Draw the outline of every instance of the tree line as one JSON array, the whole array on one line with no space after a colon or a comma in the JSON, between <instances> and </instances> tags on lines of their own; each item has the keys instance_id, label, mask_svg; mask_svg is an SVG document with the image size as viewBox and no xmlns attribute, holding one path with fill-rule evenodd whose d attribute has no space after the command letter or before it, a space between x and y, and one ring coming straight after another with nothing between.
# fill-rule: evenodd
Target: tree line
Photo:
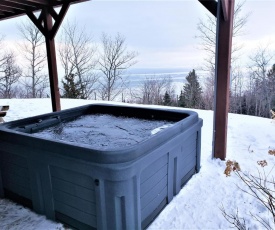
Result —
<instances>
[{"instance_id":1,"label":"tree line","mask_svg":"<svg viewBox=\"0 0 275 230\"><path fill-rule=\"evenodd\" d=\"M251 115L263 117L270 117L270 110L275 111L275 64L270 65L270 60L268 61L265 55L266 50L259 49L255 54L251 60L255 63L246 71L238 69L231 75L230 100L229 112L247 115ZM194 69L185 77L186 81L181 90L179 95L175 94L171 80L169 76L162 79L147 79L143 82L139 92L140 97L135 96L131 96L131 102L146 104L152 104L200 109L213 110L214 108L214 76L204 78L204 80L200 79Z\"/></svg>"},{"instance_id":2,"label":"tree line","mask_svg":"<svg viewBox=\"0 0 275 230\"><path fill-rule=\"evenodd\" d=\"M126 82L123 76L124 72L130 67L136 63L137 52L131 51L127 48L125 37L120 34L113 36L103 33L99 45L95 45L91 37L86 33L85 28L81 28L75 23L68 23L62 29L61 34L57 42L58 55L64 74L61 78L60 90L60 97L87 99L92 99L95 97L102 100L113 100L121 94L125 87ZM49 97L49 79L45 70L46 62L47 62L44 37L40 32L37 27L30 22L24 22L18 28L23 41L16 45L20 54L18 55L16 51L4 48L4 37L0 38L0 98L36 98ZM18 60L18 56L22 59L21 64Z\"/></svg>"}]
</instances>

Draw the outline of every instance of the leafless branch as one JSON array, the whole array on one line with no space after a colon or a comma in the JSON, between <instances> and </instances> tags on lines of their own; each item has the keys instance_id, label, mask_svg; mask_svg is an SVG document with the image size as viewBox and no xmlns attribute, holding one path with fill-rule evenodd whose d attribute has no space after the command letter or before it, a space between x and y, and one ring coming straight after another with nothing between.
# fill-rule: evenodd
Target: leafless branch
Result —
<instances>
[{"instance_id":1,"label":"leafless branch","mask_svg":"<svg viewBox=\"0 0 275 230\"><path fill-rule=\"evenodd\" d=\"M95 86L99 76L95 72L95 67L97 63L95 56L97 48L93 43L91 36L86 33L85 27L81 28L76 22L72 23L68 22L63 26L62 30L60 42L59 53L60 58L65 74L65 76L74 75L80 86L80 98L86 99L91 97L95 90Z\"/></svg>"},{"instance_id":2,"label":"leafless branch","mask_svg":"<svg viewBox=\"0 0 275 230\"><path fill-rule=\"evenodd\" d=\"M223 205L222 206L220 209L221 210L224 217L229 223L239 230L244 230L248 229L246 227L246 223L244 218L241 218L239 217L238 208L235 214L228 214L225 209Z\"/></svg>"},{"instance_id":3,"label":"leafless branch","mask_svg":"<svg viewBox=\"0 0 275 230\"><path fill-rule=\"evenodd\" d=\"M45 66L46 62L46 54L44 45L45 43L44 37L36 26L30 22L22 22L18 27L21 36L24 40L24 44L19 44L26 63L26 66L23 70L24 83L26 92L26 97L34 97L32 98L40 97L44 97L45 95L44 93L49 84L48 79L43 72L42 72Z\"/></svg>"},{"instance_id":4,"label":"leafless branch","mask_svg":"<svg viewBox=\"0 0 275 230\"><path fill-rule=\"evenodd\" d=\"M102 51L100 54L98 65L99 69L102 74L99 80L100 84L99 90L101 97L101 99L110 101L115 99L122 92L125 87L125 79L123 75L127 69L134 65L137 61L134 59L138 56L137 52L132 51L128 51L125 43L125 39L122 35L118 34L113 38L104 33L102 35Z\"/></svg>"}]
</instances>

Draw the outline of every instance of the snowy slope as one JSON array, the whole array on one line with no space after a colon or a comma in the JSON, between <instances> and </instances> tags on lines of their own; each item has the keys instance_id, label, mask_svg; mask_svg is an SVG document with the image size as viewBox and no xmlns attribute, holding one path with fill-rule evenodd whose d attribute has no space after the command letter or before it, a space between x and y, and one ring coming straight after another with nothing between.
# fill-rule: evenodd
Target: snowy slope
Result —
<instances>
[{"instance_id":1,"label":"snowy slope","mask_svg":"<svg viewBox=\"0 0 275 230\"><path fill-rule=\"evenodd\" d=\"M202 130L202 146L201 171L192 178L184 187L181 191L163 211L149 227L149 229L229 229L230 225L223 216L220 209L222 205L228 213L236 213L238 207L239 216L246 218L247 227L254 229L261 229L262 227L250 217L250 213L259 214L263 218L271 220L264 208L254 199L240 190L237 186L243 187L243 184L237 176L233 174L229 178L224 175L225 166L225 162L217 159L211 160L212 150L213 111L195 110L203 120L204 124ZM275 149L275 122L269 119L233 114L229 114L227 159L238 161L243 172L250 172L256 175L258 171L263 169L256 162L260 160L266 160L269 164L264 168L267 173L271 171L270 176L275 176L275 156L267 154L269 149ZM45 219L45 217L37 215L19 206L15 205L4 199L0 199L0 229L63 229L62 225ZM10 108L4 121L8 121L50 112L51 112L51 104L50 99L14 99L10 100L0 99L0 105L9 104ZM77 100L69 99L61 99L61 105L63 109L93 103L98 101ZM166 109L173 109L170 106Z\"/></svg>"}]
</instances>

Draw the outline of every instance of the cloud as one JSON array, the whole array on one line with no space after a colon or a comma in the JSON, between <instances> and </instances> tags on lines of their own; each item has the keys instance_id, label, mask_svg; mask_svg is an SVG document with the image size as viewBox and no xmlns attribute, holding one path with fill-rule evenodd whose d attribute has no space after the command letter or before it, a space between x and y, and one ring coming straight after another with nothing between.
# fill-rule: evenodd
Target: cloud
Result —
<instances>
[{"instance_id":1,"label":"cloud","mask_svg":"<svg viewBox=\"0 0 275 230\"><path fill-rule=\"evenodd\" d=\"M195 1L105 1L93 1L74 5L72 10L70 9L67 18L70 20L75 17L79 22L85 22L86 27L94 36L98 43L102 32L114 35L118 32L125 36L126 42L131 49L140 53L139 57L140 61L138 65L152 66L167 65L173 66L186 65L188 61L184 53L179 49L187 50L183 47L193 47L193 51L189 51L188 60L192 60L192 54L197 52L193 45L196 42L194 38L195 37L198 20L198 17L202 16L206 11L199 2ZM81 14L76 13L81 12Z\"/></svg>"}]
</instances>

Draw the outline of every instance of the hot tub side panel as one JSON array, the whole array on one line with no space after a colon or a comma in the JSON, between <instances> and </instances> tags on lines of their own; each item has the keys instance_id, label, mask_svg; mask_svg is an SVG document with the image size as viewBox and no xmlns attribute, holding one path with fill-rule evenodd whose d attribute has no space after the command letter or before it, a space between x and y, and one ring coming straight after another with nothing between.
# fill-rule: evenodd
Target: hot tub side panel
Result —
<instances>
[{"instance_id":1,"label":"hot tub side panel","mask_svg":"<svg viewBox=\"0 0 275 230\"><path fill-rule=\"evenodd\" d=\"M104 227L99 229L144 229L151 223L166 205L172 200L173 196L177 194L179 190L191 177L196 172L197 164L197 159L196 155L198 151L196 149L199 132L201 125L200 121L189 129L169 141L165 144L155 149L125 168L121 165L113 168L110 172L108 177L99 180L99 186L101 201L101 208L98 214L104 216ZM193 138L192 143L187 142ZM113 210L107 213L106 210Z\"/></svg>"},{"instance_id":2,"label":"hot tub side panel","mask_svg":"<svg viewBox=\"0 0 275 230\"><path fill-rule=\"evenodd\" d=\"M96 201L95 188L94 179L87 175L80 173L75 172L69 169L65 169L55 166L50 167L52 186L52 190L55 214L56 218L62 221L67 222L72 225L77 225L81 229L88 228L88 226L96 228L97 226ZM73 223L73 218L76 223Z\"/></svg>"},{"instance_id":3,"label":"hot tub side panel","mask_svg":"<svg viewBox=\"0 0 275 230\"><path fill-rule=\"evenodd\" d=\"M17 202L32 208L38 213L46 215L49 219L58 220L80 229L97 229L97 204L95 188L94 175L100 177L99 175L102 169L98 170L96 166L77 159L64 158L59 155L55 156L51 153L46 152L39 149L32 149L26 152L24 148L7 142L1 142L0 145L5 144L7 151L0 151L0 157L1 161L0 168L1 177L3 180L0 186L3 190L4 197L11 198Z\"/></svg>"},{"instance_id":4,"label":"hot tub side panel","mask_svg":"<svg viewBox=\"0 0 275 230\"><path fill-rule=\"evenodd\" d=\"M31 195L30 176L28 162L26 158L21 156L15 155L5 151L1 151L0 158L0 176L1 174L0 182L0 186L1 196L4 197L4 195L8 196L14 200L19 201L24 205L31 208L33 207L31 199Z\"/></svg>"},{"instance_id":5,"label":"hot tub side panel","mask_svg":"<svg viewBox=\"0 0 275 230\"><path fill-rule=\"evenodd\" d=\"M141 214L142 228L147 227L167 204L172 200L173 196L177 194L185 183L195 174L200 167L200 162L198 162L198 156L200 155L200 151L198 141L200 141L200 131L202 124L202 120L199 121L177 136L169 141L163 146L152 152L148 157L143 159L145 161L140 164L145 165L140 174L140 190Z\"/></svg>"}]
</instances>

